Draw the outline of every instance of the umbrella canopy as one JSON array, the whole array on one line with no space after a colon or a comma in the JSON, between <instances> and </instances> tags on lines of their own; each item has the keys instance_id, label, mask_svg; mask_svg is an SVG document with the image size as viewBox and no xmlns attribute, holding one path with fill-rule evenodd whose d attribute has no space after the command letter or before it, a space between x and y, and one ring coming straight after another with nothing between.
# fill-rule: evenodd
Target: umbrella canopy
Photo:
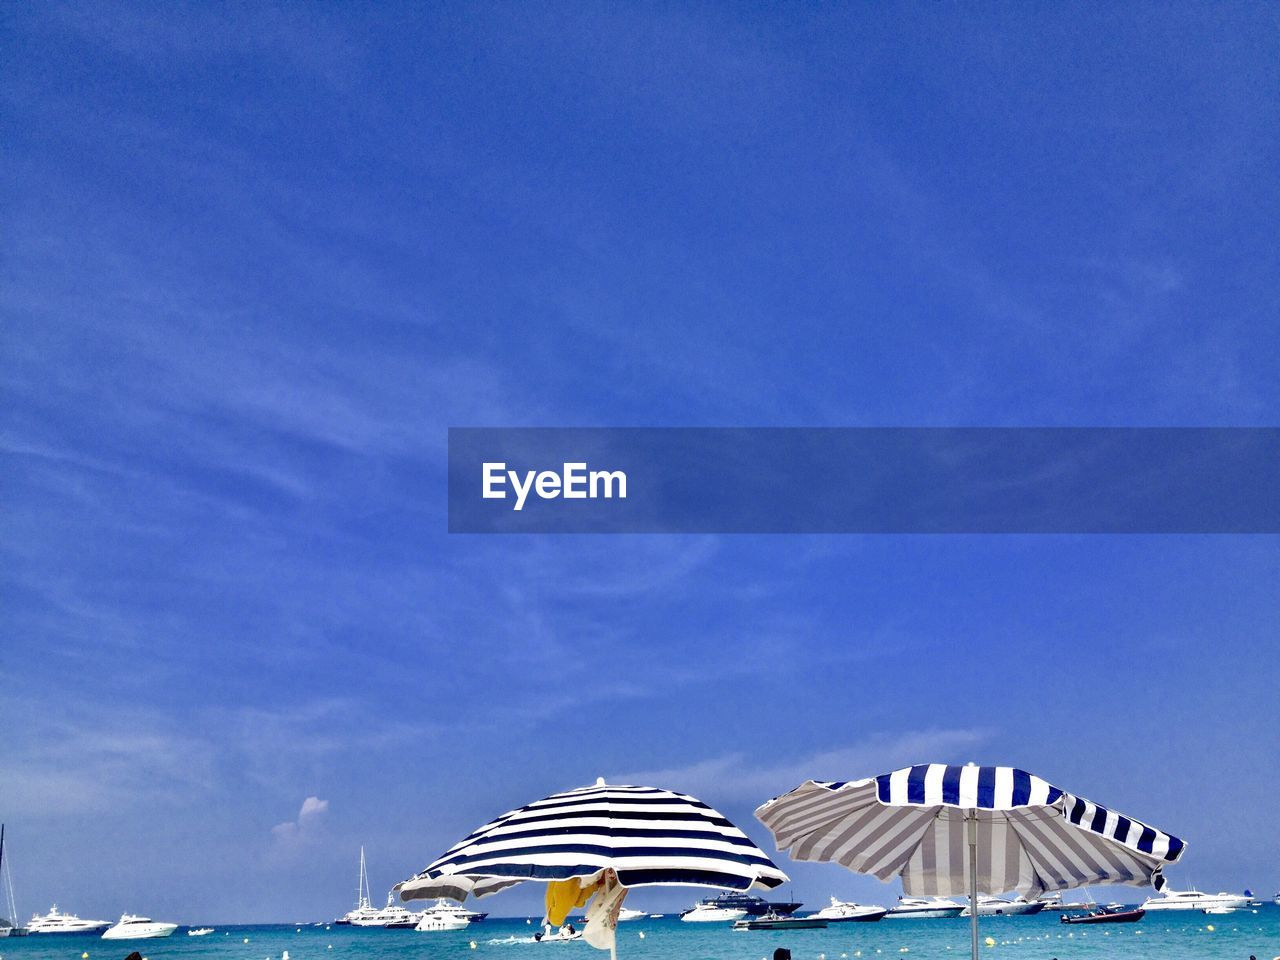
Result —
<instances>
[{"instance_id":1,"label":"umbrella canopy","mask_svg":"<svg viewBox=\"0 0 1280 960\"><path fill-rule=\"evenodd\" d=\"M475 831L397 889L403 900L445 897L461 901L468 895L482 897L526 880L551 881L590 877L612 868L623 887L658 885L690 885L740 890L774 888L787 881L786 875L747 836L716 810L693 797L653 787L608 785L602 779L594 785L556 794L504 814Z\"/></svg>"},{"instance_id":2,"label":"umbrella canopy","mask_svg":"<svg viewBox=\"0 0 1280 960\"><path fill-rule=\"evenodd\" d=\"M1186 845L1180 839L1059 788L1038 777L1011 767L925 764L858 781L836 782L809 781L758 808L755 815L772 831L779 849L802 861L834 862L885 881L900 876L905 894L913 896L1000 894L1014 889L1030 899L1049 891L1102 882L1163 886L1162 867L1179 859ZM973 909L973 951L977 956L977 909Z\"/></svg>"}]
</instances>

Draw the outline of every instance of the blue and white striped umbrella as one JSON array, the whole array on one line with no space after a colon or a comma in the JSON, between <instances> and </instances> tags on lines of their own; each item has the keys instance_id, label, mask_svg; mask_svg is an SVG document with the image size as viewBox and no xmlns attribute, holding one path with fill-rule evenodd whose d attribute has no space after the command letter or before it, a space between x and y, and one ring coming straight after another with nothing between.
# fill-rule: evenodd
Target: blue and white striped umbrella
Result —
<instances>
[{"instance_id":1,"label":"blue and white striped umbrella","mask_svg":"<svg viewBox=\"0 0 1280 960\"><path fill-rule=\"evenodd\" d=\"M786 875L740 830L717 811L693 797L653 787L606 785L602 779L595 785L556 794L504 814L473 832L412 878L397 886L402 900L445 897L461 901L468 895L482 897L527 880L549 881L593 876L612 867L623 886L672 885L704 886L742 891L754 888L771 889L787 881Z\"/></svg>"},{"instance_id":2,"label":"blue and white striped umbrella","mask_svg":"<svg viewBox=\"0 0 1280 960\"><path fill-rule=\"evenodd\" d=\"M848 782L807 782L758 808L755 815L771 830L779 848L800 861L834 862L885 881L900 877L907 896L937 896L998 894L1014 890L1030 899L1046 892L1103 882L1163 887L1162 867L1178 860L1186 846L1181 839L1065 791L1029 773L1010 767L928 764L909 767L873 778ZM973 949L976 957L976 910Z\"/></svg>"}]
</instances>

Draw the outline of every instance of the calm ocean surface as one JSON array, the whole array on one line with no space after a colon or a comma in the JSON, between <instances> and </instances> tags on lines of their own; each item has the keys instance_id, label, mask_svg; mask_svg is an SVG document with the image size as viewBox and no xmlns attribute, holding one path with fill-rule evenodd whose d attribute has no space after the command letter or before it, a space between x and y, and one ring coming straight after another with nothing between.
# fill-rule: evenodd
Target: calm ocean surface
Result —
<instances>
[{"instance_id":1,"label":"calm ocean surface","mask_svg":"<svg viewBox=\"0 0 1280 960\"><path fill-rule=\"evenodd\" d=\"M534 928L521 920L488 919L463 931L420 933L412 931L281 925L223 926L207 937L189 938L182 927L169 939L131 942L105 942L95 936L35 936L0 939L0 958L7 960L79 960L86 951L90 960L121 960L134 949L150 960L280 960L287 949L290 960L531 960L543 957L584 960L608 957L580 941L545 945L530 942ZM980 936L995 938L996 947L982 949L985 956L1041 960L1077 958L1227 958L1245 960L1252 954L1263 960L1280 956L1280 907L1268 904L1255 911L1212 917L1197 913L1149 915L1137 924L1086 928L1062 926L1056 916L982 918ZM897 921L833 925L825 930L777 932L735 932L721 924L686 924L670 918L627 922L619 927L618 953L620 960L756 960L770 956L775 947L789 947L795 960L837 960L906 954L913 957L934 958L968 956L968 923L966 919Z\"/></svg>"}]
</instances>

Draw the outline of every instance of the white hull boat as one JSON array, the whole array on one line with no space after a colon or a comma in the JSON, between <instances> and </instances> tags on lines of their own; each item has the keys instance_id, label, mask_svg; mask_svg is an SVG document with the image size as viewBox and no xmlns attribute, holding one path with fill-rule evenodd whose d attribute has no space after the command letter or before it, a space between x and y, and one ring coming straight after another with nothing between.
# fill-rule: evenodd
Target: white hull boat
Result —
<instances>
[{"instance_id":1,"label":"white hull boat","mask_svg":"<svg viewBox=\"0 0 1280 960\"><path fill-rule=\"evenodd\" d=\"M367 926L381 926L383 924L371 921L381 912L371 906L364 849L362 845L360 852L359 874L356 907L333 922L338 925Z\"/></svg>"},{"instance_id":2,"label":"white hull boat","mask_svg":"<svg viewBox=\"0 0 1280 960\"><path fill-rule=\"evenodd\" d=\"M119 922L107 929L102 935L103 940L122 940L155 939L169 937L177 928L178 924L154 921L146 917L126 914L121 917Z\"/></svg>"},{"instance_id":3,"label":"white hull boat","mask_svg":"<svg viewBox=\"0 0 1280 960\"><path fill-rule=\"evenodd\" d=\"M617 918L619 922L631 921L646 918L648 915L643 911L622 907Z\"/></svg>"},{"instance_id":4,"label":"white hull boat","mask_svg":"<svg viewBox=\"0 0 1280 960\"><path fill-rule=\"evenodd\" d=\"M880 920L887 915L888 909L879 905L863 905L851 902L843 902L834 897L830 897L830 905L810 915L812 919L825 921L829 923L852 922L872 922Z\"/></svg>"},{"instance_id":5,"label":"white hull boat","mask_svg":"<svg viewBox=\"0 0 1280 960\"><path fill-rule=\"evenodd\" d=\"M1044 901L1029 901L1022 897L1012 899L997 897L979 896L978 901L978 916L998 916L1031 915L1041 912L1047 906ZM970 916L970 908L966 906L960 916Z\"/></svg>"},{"instance_id":6,"label":"white hull boat","mask_svg":"<svg viewBox=\"0 0 1280 960\"><path fill-rule=\"evenodd\" d=\"M700 904L681 915L681 921L686 922L726 922L738 920L746 916L747 911L743 909L734 909L714 906L706 904Z\"/></svg>"},{"instance_id":7,"label":"white hull boat","mask_svg":"<svg viewBox=\"0 0 1280 960\"><path fill-rule=\"evenodd\" d=\"M199 928L187 931L187 935L190 937L204 936L214 933L214 928Z\"/></svg>"},{"instance_id":8,"label":"white hull boat","mask_svg":"<svg viewBox=\"0 0 1280 960\"><path fill-rule=\"evenodd\" d=\"M958 917L965 909L964 905L950 899L939 897L920 898L916 897L900 897L897 905L887 912L885 919L941 919Z\"/></svg>"},{"instance_id":9,"label":"white hull boat","mask_svg":"<svg viewBox=\"0 0 1280 960\"><path fill-rule=\"evenodd\" d=\"M465 929L472 923L472 914L460 906L443 900L436 900L434 905L421 913L414 929L419 932L433 932Z\"/></svg>"},{"instance_id":10,"label":"white hull boat","mask_svg":"<svg viewBox=\"0 0 1280 960\"><path fill-rule=\"evenodd\" d=\"M1248 904L1248 896L1227 893L1207 894L1194 890L1186 891L1174 891L1166 889L1163 895L1146 899L1141 908L1147 911L1190 910L1208 911L1223 908L1229 910L1244 909Z\"/></svg>"},{"instance_id":11,"label":"white hull boat","mask_svg":"<svg viewBox=\"0 0 1280 960\"><path fill-rule=\"evenodd\" d=\"M367 927L379 927L397 929L416 929L421 917L401 905L394 903L392 895L388 894L386 907L371 913L354 911L350 924L354 926Z\"/></svg>"},{"instance_id":12,"label":"white hull boat","mask_svg":"<svg viewBox=\"0 0 1280 960\"><path fill-rule=\"evenodd\" d=\"M554 932L544 932L534 935L535 942L540 944L569 942L582 939L583 932L567 925Z\"/></svg>"},{"instance_id":13,"label":"white hull boat","mask_svg":"<svg viewBox=\"0 0 1280 960\"><path fill-rule=\"evenodd\" d=\"M73 914L60 913L55 904L46 915L33 917L26 927L31 935L49 935L98 934L113 925L108 921L84 920Z\"/></svg>"}]
</instances>

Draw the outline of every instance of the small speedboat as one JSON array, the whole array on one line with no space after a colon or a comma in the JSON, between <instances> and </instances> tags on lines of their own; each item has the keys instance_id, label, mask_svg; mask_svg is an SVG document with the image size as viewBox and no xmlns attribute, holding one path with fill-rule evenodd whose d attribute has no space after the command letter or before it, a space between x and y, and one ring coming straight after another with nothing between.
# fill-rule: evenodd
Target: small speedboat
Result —
<instances>
[{"instance_id":1,"label":"small speedboat","mask_svg":"<svg viewBox=\"0 0 1280 960\"><path fill-rule=\"evenodd\" d=\"M188 936L205 936L214 932L214 928L203 927L186 931Z\"/></svg>"},{"instance_id":2,"label":"small speedboat","mask_svg":"<svg viewBox=\"0 0 1280 960\"><path fill-rule=\"evenodd\" d=\"M538 943L557 943L578 940L583 937L583 932L575 928L570 924L565 924L553 932L548 924L541 932L534 935L534 941Z\"/></svg>"},{"instance_id":3,"label":"small speedboat","mask_svg":"<svg viewBox=\"0 0 1280 960\"><path fill-rule=\"evenodd\" d=\"M1236 912L1236 908L1225 906L1213 906L1215 907L1204 908L1201 912L1207 915L1227 915Z\"/></svg>"},{"instance_id":4,"label":"small speedboat","mask_svg":"<svg viewBox=\"0 0 1280 960\"><path fill-rule=\"evenodd\" d=\"M787 916L770 912L758 917L745 917L734 922L732 928L738 931L812 929L825 929L828 925L827 921L810 916L800 917Z\"/></svg>"},{"instance_id":5,"label":"small speedboat","mask_svg":"<svg viewBox=\"0 0 1280 960\"><path fill-rule=\"evenodd\" d=\"M105 931L102 935L103 940L127 940L164 938L169 936L177 929L178 923L158 922L146 917L124 914L117 923Z\"/></svg>"},{"instance_id":6,"label":"small speedboat","mask_svg":"<svg viewBox=\"0 0 1280 960\"><path fill-rule=\"evenodd\" d=\"M1142 919L1146 911L1141 908L1127 909L1117 909L1106 908L1085 914L1071 916L1064 913L1060 918L1060 922L1068 924L1132 923Z\"/></svg>"}]
</instances>

